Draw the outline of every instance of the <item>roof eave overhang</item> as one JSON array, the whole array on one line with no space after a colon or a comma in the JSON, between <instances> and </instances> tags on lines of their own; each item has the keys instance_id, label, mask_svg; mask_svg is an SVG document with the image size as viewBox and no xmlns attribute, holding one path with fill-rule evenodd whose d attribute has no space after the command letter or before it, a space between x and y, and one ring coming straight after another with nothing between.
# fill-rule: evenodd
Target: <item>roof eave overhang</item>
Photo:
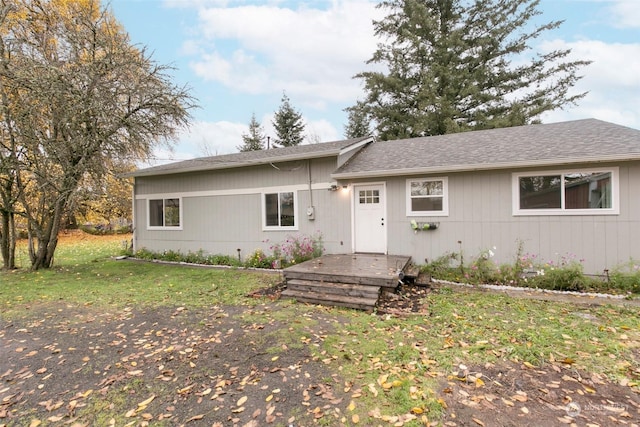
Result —
<instances>
[{"instance_id":1,"label":"roof eave overhang","mask_svg":"<svg viewBox=\"0 0 640 427\"><path fill-rule=\"evenodd\" d=\"M483 164L468 164L400 169L357 172L335 173L331 175L332 178L338 180L400 176L404 176L420 174L433 174L495 170L533 168L561 166L576 164L595 163L603 163L640 160L640 152L622 157L618 155L612 156L587 157L575 158L553 159L533 162L529 161L499 163Z\"/></svg>"},{"instance_id":2,"label":"roof eave overhang","mask_svg":"<svg viewBox=\"0 0 640 427\"><path fill-rule=\"evenodd\" d=\"M312 159L319 158L334 157L339 155L342 150L334 150L315 153L310 153L264 158L258 160L233 163L230 162L217 165L213 164L204 164L200 167L178 168L174 170L168 170L164 169L156 170L133 172L127 175L127 177L142 177L179 174L215 170L232 169L236 168L254 166L275 163L279 163Z\"/></svg>"}]
</instances>

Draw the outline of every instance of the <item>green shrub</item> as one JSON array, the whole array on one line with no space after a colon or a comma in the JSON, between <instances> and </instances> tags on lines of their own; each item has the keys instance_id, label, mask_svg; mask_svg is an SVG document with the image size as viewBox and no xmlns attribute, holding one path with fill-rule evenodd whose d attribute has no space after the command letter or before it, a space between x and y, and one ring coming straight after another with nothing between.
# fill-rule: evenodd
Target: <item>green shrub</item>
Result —
<instances>
[{"instance_id":1,"label":"green shrub","mask_svg":"<svg viewBox=\"0 0 640 427\"><path fill-rule=\"evenodd\" d=\"M483 251L467 265L462 262L462 249L457 253L446 253L435 260L422 266L421 270L435 279L446 280L474 284L495 284L526 287L560 291L619 293L627 293L640 294L640 263L632 261L615 269L609 274L595 277L584 274L582 260L576 259L575 255L567 254L560 256L555 260L541 261L536 254L523 253L523 244L519 240L516 257L513 263L497 266L492 262L493 250Z\"/></svg>"},{"instance_id":2,"label":"green shrub","mask_svg":"<svg viewBox=\"0 0 640 427\"><path fill-rule=\"evenodd\" d=\"M575 262L558 267L554 267L547 269L540 270L541 273L527 280L530 287L537 287L543 289L563 291L572 291L583 292L587 290L587 280L583 273L582 264Z\"/></svg>"},{"instance_id":3,"label":"green shrub","mask_svg":"<svg viewBox=\"0 0 640 427\"><path fill-rule=\"evenodd\" d=\"M271 257L266 256L266 255L262 249L257 249L245 260L245 264L247 267L258 268L272 268L275 258Z\"/></svg>"},{"instance_id":4,"label":"green shrub","mask_svg":"<svg viewBox=\"0 0 640 427\"><path fill-rule=\"evenodd\" d=\"M640 263L630 260L629 262L617 267L610 273L609 278L610 283L617 289L623 292L638 294L640 294Z\"/></svg>"},{"instance_id":5,"label":"green shrub","mask_svg":"<svg viewBox=\"0 0 640 427\"><path fill-rule=\"evenodd\" d=\"M206 255L203 250L183 254L178 251L170 250L159 252L154 252L144 248L138 250L133 254L136 258L146 260L159 260L173 262L181 262L205 265L219 265L239 267L243 264L236 258L232 256L216 254L216 255Z\"/></svg>"}]
</instances>

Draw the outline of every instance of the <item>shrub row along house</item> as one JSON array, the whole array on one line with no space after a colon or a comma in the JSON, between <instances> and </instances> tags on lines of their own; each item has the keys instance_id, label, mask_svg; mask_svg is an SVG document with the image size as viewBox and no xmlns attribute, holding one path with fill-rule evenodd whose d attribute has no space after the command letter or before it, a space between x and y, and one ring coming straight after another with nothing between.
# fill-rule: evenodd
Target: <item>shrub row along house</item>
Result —
<instances>
[{"instance_id":1,"label":"shrub row along house","mask_svg":"<svg viewBox=\"0 0 640 427\"><path fill-rule=\"evenodd\" d=\"M171 250L185 252L202 250L211 254L247 255L259 248L268 253L271 243L284 241L289 235L322 233L326 253L379 253L411 256L416 263L430 261L448 253L464 253L467 257L491 249L495 263L512 263L517 253L536 254L541 259L555 261L567 256L583 260L585 272L598 274L633 259L640 260L640 131L594 119L534 125L380 142L371 137L194 159L140 170L131 175L135 178L134 195L135 248L156 251Z\"/></svg>"}]
</instances>

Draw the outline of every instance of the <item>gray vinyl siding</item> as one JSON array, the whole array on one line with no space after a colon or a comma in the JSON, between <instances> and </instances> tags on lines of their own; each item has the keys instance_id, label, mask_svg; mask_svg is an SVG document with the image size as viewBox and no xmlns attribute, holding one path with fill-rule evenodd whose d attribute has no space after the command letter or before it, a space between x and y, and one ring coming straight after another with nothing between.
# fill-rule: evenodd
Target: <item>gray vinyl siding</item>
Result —
<instances>
[{"instance_id":1,"label":"gray vinyl siding","mask_svg":"<svg viewBox=\"0 0 640 427\"><path fill-rule=\"evenodd\" d=\"M638 184L640 180L640 162L631 162L618 165L598 165L592 168L619 166L620 215L512 216L512 173L521 171L512 170L448 174L449 196L449 217L406 217L406 177L391 178L387 180L388 205L388 253L411 255L416 263L423 263L427 260L433 260L448 252L462 252L466 261L470 261L489 248L496 253L495 263L514 263L518 241L523 241L525 254L534 254L542 261L562 262L563 258L582 260L586 273L601 274L605 268L610 270L631 259L640 260L640 210L640 200ZM414 232L410 227L410 219L440 223L437 230ZM588 164L569 168L589 170ZM537 171L545 169L531 169Z\"/></svg>"},{"instance_id":2,"label":"gray vinyl siding","mask_svg":"<svg viewBox=\"0 0 640 427\"><path fill-rule=\"evenodd\" d=\"M311 235L321 231L328 253L346 253L350 251L351 244L349 200L338 193L326 190L331 180L328 174L336 168L336 158L311 160L311 182L315 187L312 192L315 209L315 220L306 219L306 210L310 203L307 161L285 163L216 171L136 178L135 216L136 220L135 241L136 249L144 248L154 251L174 250L184 252L202 250L207 253L216 254L237 255L237 249L241 249L243 259L259 248L270 254L271 245L282 242L290 236ZM298 231L262 231L262 192L278 192L287 186L297 186ZM182 230L147 230L147 200L163 196L182 197ZM225 195L207 193L225 192Z\"/></svg>"}]
</instances>

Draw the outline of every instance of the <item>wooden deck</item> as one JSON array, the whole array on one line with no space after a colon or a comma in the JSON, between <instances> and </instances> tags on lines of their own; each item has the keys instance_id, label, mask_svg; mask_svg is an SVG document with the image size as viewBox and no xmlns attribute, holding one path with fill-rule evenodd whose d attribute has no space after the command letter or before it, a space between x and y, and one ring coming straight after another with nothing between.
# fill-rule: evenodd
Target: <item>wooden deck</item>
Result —
<instances>
[{"instance_id":1,"label":"wooden deck","mask_svg":"<svg viewBox=\"0 0 640 427\"><path fill-rule=\"evenodd\" d=\"M393 290L398 286L400 273L404 271L410 264L411 257L405 256L362 254L343 254L341 255L326 255L285 269L283 274L288 288L281 294L285 297L290 297L302 302L342 306L367 310L374 309L382 289Z\"/></svg>"}]
</instances>

